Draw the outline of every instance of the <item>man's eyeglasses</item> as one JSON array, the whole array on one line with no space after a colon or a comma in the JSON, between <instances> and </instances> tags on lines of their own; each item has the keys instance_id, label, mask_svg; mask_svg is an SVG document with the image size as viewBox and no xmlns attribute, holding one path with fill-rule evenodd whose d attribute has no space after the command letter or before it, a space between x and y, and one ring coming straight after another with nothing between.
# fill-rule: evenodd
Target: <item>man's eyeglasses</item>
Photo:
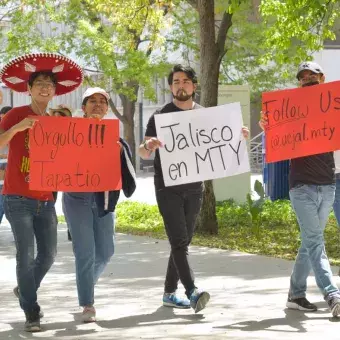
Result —
<instances>
[{"instance_id":1,"label":"man's eyeglasses","mask_svg":"<svg viewBox=\"0 0 340 340\"><path fill-rule=\"evenodd\" d=\"M52 82L43 82L37 81L39 82L35 82L34 81L33 86L40 88L44 88L51 89L55 88L55 84Z\"/></svg>"}]
</instances>

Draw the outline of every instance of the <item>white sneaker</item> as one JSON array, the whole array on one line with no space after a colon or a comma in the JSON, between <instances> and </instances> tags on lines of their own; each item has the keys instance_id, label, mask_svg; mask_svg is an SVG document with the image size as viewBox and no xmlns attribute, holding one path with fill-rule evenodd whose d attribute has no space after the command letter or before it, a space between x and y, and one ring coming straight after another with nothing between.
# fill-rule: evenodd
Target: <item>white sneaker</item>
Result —
<instances>
[{"instance_id":1,"label":"white sneaker","mask_svg":"<svg viewBox=\"0 0 340 340\"><path fill-rule=\"evenodd\" d=\"M83 309L82 316L82 320L84 323L88 323L95 322L96 320L96 311L94 307L92 306L85 306Z\"/></svg>"}]
</instances>

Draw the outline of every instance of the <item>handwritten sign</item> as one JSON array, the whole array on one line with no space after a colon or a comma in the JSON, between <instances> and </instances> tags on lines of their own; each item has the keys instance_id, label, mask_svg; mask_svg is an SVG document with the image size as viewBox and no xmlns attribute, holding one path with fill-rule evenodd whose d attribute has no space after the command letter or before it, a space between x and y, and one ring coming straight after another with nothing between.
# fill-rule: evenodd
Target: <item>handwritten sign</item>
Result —
<instances>
[{"instance_id":1,"label":"handwritten sign","mask_svg":"<svg viewBox=\"0 0 340 340\"><path fill-rule=\"evenodd\" d=\"M80 118L52 117L40 117L29 133L30 163L30 181L29 186L31 190L78 192L94 192L121 189L120 149L118 144L119 136L119 125L117 120L100 120Z\"/></svg>"},{"instance_id":2,"label":"handwritten sign","mask_svg":"<svg viewBox=\"0 0 340 340\"><path fill-rule=\"evenodd\" d=\"M165 186L170 186L230 176L250 171L246 142L243 137L241 132L242 126L242 117L240 103L234 103L226 105L203 109L183 111L165 114L159 114L155 115L155 120L158 139L164 144L160 151L161 163Z\"/></svg>"},{"instance_id":3,"label":"handwritten sign","mask_svg":"<svg viewBox=\"0 0 340 340\"><path fill-rule=\"evenodd\" d=\"M337 150L340 149L340 81L302 88L263 93L262 100L262 111L268 113L268 126L266 130L266 160L268 163Z\"/></svg>"}]
</instances>

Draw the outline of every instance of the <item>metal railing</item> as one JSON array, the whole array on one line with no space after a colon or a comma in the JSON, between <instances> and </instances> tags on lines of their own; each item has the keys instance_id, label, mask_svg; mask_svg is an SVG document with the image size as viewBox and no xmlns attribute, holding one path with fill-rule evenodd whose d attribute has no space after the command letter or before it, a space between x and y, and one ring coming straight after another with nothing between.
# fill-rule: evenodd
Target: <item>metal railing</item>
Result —
<instances>
[{"instance_id":1,"label":"metal railing","mask_svg":"<svg viewBox=\"0 0 340 340\"><path fill-rule=\"evenodd\" d=\"M261 132L250 140L250 153L249 153L251 172L254 173L258 173L258 174L262 173L263 160L262 153L262 140L263 132Z\"/></svg>"}]
</instances>

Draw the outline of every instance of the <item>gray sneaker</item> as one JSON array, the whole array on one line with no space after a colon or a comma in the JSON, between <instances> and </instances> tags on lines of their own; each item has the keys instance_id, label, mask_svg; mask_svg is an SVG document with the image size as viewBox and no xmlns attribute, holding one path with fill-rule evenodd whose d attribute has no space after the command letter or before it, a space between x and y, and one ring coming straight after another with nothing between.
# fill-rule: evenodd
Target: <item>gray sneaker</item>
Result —
<instances>
[{"instance_id":1,"label":"gray sneaker","mask_svg":"<svg viewBox=\"0 0 340 340\"><path fill-rule=\"evenodd\" d=\"M19 299L19 289L17 285L13 290L14 295ZM39 317L42 318L44 317L44 313L40 307Z\"/></svg>"},{"instance_id":2,"label":"gray sneaker","mask_svg":"<svg viewBox=\"0 0 340 340\"><path fill-rule=\"evenodd\" d=\"M41 330L39 313L35 312L30 312L32 313L25 313L26 317L25 327L25 331L30 332L40 332Z\"/></svg>"},{"instance_id":3,"label":"gray sneaker","mask_svg":"<svg viewBox=\"0 0 340 340\"><path fill-rule=\"evenodd\" d=\"M328 305L333 316L334 317L338 317L340 314L340 296L338 295L336 295L328 299L327 300Z\"/></svg>"},{"instance_id":4,"label":"gray sneaker","mask_svg":"<svg viewBox=\"0 0 340 340\"><path fill-rule=\"evenodd\" d=\"M190 296L190 304L193 309L194 309L195 313L197 313L204 309L206 306L210 298L210 294L209 293L205 291L201 291L196 288L194 288Z\"/></svg>"}]
</instances>

